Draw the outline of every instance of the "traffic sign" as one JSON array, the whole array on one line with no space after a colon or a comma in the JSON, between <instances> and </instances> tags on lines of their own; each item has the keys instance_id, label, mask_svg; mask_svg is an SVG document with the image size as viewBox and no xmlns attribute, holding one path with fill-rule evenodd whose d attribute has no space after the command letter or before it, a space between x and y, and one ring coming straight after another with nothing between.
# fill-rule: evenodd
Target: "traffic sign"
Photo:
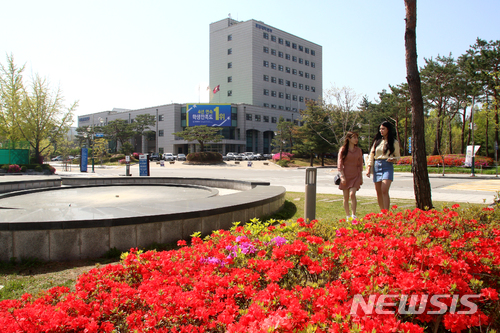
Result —
<instances>
[{"instance_id":1,"label":"traffic sign","mask_svg":"<svg viewBox=\"0 0 500 333\"><path fill-rule=\"evenodd\" d=\"M104 137L104 134L102 133L95 133L95 137Z\"/></svg>"}]
</instances>

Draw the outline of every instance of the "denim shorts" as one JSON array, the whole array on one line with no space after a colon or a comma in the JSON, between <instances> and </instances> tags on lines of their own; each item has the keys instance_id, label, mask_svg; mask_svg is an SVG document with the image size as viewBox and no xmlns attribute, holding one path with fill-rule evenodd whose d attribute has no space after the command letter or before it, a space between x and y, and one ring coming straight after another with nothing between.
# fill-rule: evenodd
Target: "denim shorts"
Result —
<instances>
[{"instance_id":1,"label":"denim shorts","mask_svg":"<svg viewBox=\"0 0 500 333\"><path fill-rule=\"evenodd\" d=\"M373 173L373 183L380 182L383 180L389 180L393 181L394 177L394 172L393 163L389 162L386 162L388 161L384 159L374 160Z\"/></svg>"}]
</instances>

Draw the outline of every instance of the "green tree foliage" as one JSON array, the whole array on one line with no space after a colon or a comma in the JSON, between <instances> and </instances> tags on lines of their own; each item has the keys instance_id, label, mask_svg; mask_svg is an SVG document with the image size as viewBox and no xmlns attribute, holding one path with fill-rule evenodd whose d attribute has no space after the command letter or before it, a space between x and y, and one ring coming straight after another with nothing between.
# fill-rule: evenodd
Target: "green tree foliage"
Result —
<instances>
[{"instance_id":1,"label":"green tree foliage","mask_svg":"<svg viewBox=\"0 0 500 333\"><path fill-rule=\"evenodd\" d=\"M133 123L131 124L134 132L138 135L145 135L146 133L151 131L150 127L155 125L156 124L156 120L154 115L146 114L142 114L136 116Z\"/></svg>"},{"instance_id":2,"label":"green tree foliage","mask_svg":"<svg viewBox=\"0 0 500 333\"><path fill-rule=\"evenodd\" d=\"M114 141L119 142L122 147L137 133L134 130L133 126L126 121L122 119L118 119L110 121L102 129L103 133L107 136L107 138Z\"/></svg>"},{"instance_id":3,"label":"green tree foliage","mask_svg":"<svg viewBox=\"0 0 500 333\"><path fill-rule=\"evenodd\" d=\"M174 135L183 139L187 141L197 141L200 145L200 151L204 151L205 144L210 143L216 143L222 141L224 138L224 136L220 134L220 127L209 127L205 125L200 126L186 127L183 131L179 132L171 133Z\"/></svg>"},{"instance_id":4,"label":"green tree foliage","mask_svg":"<svg viewBox=\"0 0 500 333\"><path fill-rule=\"evenodd\" d=\"M276 131L271 144L273 148L273 152L280 152L280 161L281 159L281 153L284 151L291 151L293 147L294 141L294 126L292 122L286 121L283 116L280 116L278 120L277 127Z\"/></svg>"},{"instance_id":5,"label":"green tree foliage","mask_svg":"<svg viewBox=\"0 0 500 333\"><path fill-rule=\"evenodd\" d=\"M47 152L54 142L67 133L73 121L73 114L77 106L77 101L67 108L63 104L63 97L61 91L52 89L46 79L36 74L28 84L24 83L22 74L25 66L16 67L13 56L7 56L7 66L0 65L1 106L0 113L0 129L3 137L13 140L24 140L28 142L33 150L36 160L40 162L43 154Z\"/></svg>"}]
</instances>

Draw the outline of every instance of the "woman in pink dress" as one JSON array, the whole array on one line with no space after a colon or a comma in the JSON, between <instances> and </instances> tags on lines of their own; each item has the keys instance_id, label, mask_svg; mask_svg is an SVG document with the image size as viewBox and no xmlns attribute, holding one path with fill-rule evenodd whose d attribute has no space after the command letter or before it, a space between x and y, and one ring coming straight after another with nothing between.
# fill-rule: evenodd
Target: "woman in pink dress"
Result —
<instances>
[{"instance_id":1,"label":"woman in pink dress","mask_svg":"<svg viewBox=\"0 0 500 333\"><path fill-rule=\"evenodd\" d=\"M344 143L339 152L337 166L338 166L338 170L341 176L341 182L339 186L339 190L343 190L343 203L346 214L346 219L349 220L349 218L356 219L356 215L357 201L356 194L363 182L363 157L362 150L357 146L359 137L357 133L348 131L346 135ZM350 215L349 198L351 201L352 211L352 215Z\"/></svg>"}]
</instances>

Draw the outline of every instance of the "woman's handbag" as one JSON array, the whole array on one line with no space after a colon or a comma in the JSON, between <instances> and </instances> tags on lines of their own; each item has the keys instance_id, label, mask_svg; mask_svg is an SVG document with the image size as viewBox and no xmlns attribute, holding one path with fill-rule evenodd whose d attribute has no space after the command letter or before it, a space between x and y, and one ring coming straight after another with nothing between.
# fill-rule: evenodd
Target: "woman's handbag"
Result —
<instances>
[{"instance_id":1,"label":"woman's handbag","mask_svg":"<svg viewBox=\"0 0 500 333\"><path fill-rule=\"evenodd\" d=\"M341 176L339 172L334 178L334 181L335 185L340 185L341 181Z\"/></svg>"}]
</instances>

